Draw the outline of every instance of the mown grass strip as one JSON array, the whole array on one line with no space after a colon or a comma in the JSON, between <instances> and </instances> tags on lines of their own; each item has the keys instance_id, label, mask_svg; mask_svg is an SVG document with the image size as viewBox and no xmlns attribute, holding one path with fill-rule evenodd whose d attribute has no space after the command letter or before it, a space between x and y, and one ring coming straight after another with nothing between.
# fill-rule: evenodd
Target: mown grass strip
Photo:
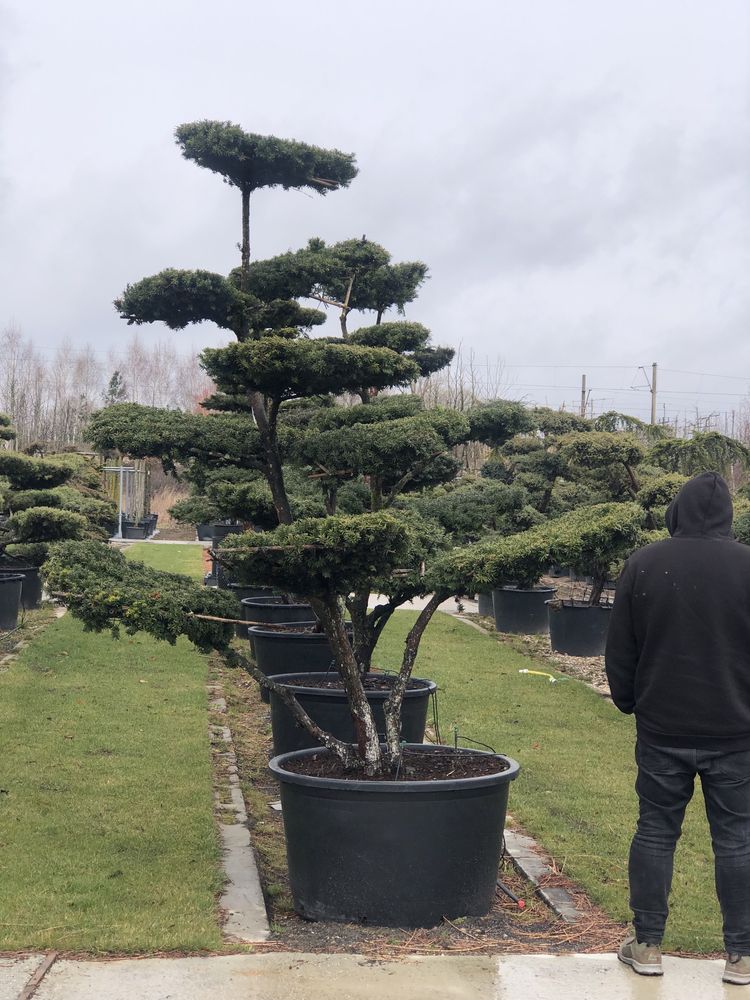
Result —
<instances>
[{"instance_id":1,"label":"mown grass strip","mask_svg":"<svg viewBox=\"0 0 750 1000\"><path fill-rule=\"evenodd\" d=\"M204 575L203 560L204 547L199 544L172 544L152 542L141 542L125 547L124 552L126 557L142 562L149 566L160 570L187 575L198 582L202 581Z\"/></svg>"},{"instance_id":2,"label":"mown grass strip","mask_svg":"<svg viewBox=\"0 0 750 1000\"><path fill-rule=\"evenodd\" d=\"M213 818L210 754L207 737L206 660L184 641L173 647L145 638L88 634L68 615L34 638L0 677L0 951L55 949L65 951L112 952L202 951L222 948L215 900L221 885L220 853Z\"/></svg>"},{"instance_id":3,"label":"mown grass strip","mask_svg":"<svg viewBox=\"0 0 750 1000\"><path fill-rule=\"evenodd\" d=\"M523 668L550 671L549 665L538 663L445 614L437 614L425 634L414 674L438 681L442 740L453 743L453 726L461 735L487 744L519 760L523 772L510 789L509 811L541 842L568 876L582 886L596 903L617 920L628 920L627 857L636 816L633 718L622 716L611 704L582 683L568 678L553 684L543 677L518 673ZM688 813L676 860L671 915L664 947L681 951L708 952L722 951L721 919L713 888L713 863L699 786ZM400 661L404 637L416 614L399 611L379 643L377 660L380 667L394 669Z\"/></svg>"}]
</instances>

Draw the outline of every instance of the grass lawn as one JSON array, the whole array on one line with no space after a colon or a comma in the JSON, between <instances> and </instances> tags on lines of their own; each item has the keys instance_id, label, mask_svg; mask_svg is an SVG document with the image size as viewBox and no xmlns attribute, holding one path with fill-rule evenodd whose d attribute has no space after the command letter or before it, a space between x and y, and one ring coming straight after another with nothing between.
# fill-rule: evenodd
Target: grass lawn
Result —
<instances>
[{"instance_id":1,"label":"grass lawn","mask_svg":"<svg viewBox=\"0 0 750 1000\"><path fill-rule=\"evenodd\" d=\"M454 725L461 736L480 741L519 760L523 771L510 789L509 811L553 856L557 864L615 919L627 921L627 855L636 817L634 746L634 722L582 683L568 678L554 684L539 676L519 674L521 668L550 669L445 614L438 613L426 631L414 674L438 681L442 741L452 743ZM664 947L684 951L707 952L722 951L721 918L713 887L713 862L699 785L687 816L676 859L670 918ZM398 612L379 643L378 666L393 669L399 663L404 637L416 615L411 612Z\"/></svg>"},{"instance_id":2,"label":"grass lawn","mask_svg":"<svg viewBox=\"0 0 750 1000\"><path fill-rule=\"evenodd\" d=\"M211 764L207 735L207 661L184 641L173 647L143 637L111 639L108 634L88 634L68 615L41 632L0 675L0 951L57 949L62 951L121 952L222 949L215 897L221 886L220 852L213 817ZM182 546L161 546L164 550L183 552Z\"/></svg>"},{"instance_id":3,"label":"grass lawn","mask_svg":"<svg viewBox=\"0 0 750 1000\"><path fill-rule=\"evenodd\" d=\"M124 551L126 557L142 562L151 567L165 571L184 574L199 582L203 580L205 571L202 562L204 547L199 544L160 544L156 542L140 542L126 547Z\"/></svg>"}]
</instances>

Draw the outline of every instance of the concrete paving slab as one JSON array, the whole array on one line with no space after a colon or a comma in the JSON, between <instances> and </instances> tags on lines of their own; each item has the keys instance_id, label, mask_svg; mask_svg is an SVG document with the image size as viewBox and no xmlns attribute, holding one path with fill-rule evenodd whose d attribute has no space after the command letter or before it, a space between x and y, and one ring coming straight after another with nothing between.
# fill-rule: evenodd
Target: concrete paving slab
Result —
<instances>
[{"instance_id":1,"label":"concrete paving slab","mask_svg":"<svg viewBox=\"0 0 750 1000\"><path fill-rule=\"evenodd\" d=\"M225 934L244 942L260 942L268 939L270 932L264 900L248 830L244 825L237 823L232 825L220 824L220 830L224 852L223 865L228 881L220 900L220 906L227 911L227 919L223 929Z\"/></svg>"},{"instance_id":2,"label":"concrete paving slab","mask_svg":"<svg viewBox=\"0 0 750 1000\"><path fill-rule=\"evenodd\" d=\"M44 955L30 955L25 957L15 958L4 958L0 956L0 1000L16 1000L24 987L44 959Z\"/></svg>"},{"instance_id":3,"label":"concrete paving slab","mask_svg":"<svg viewBox=\"0 0 750 1000\"><path fill-rule=\"evenodd\" d=\"M723 1000L738 996L738 989L721 984L722 961L665 958L665 975L660 978L639 977L616 960L615 955L410 957L397 962L381 962L354 955L309 955L294 953L209 958L124 960L105 962L60 961L52 967L35 996L35 1000L247 1000L436 1000L647 1000Z\"/></svg>"},{"instance_id":4,"label":"concrete paving slab","mask_svg":"<svg viewBox=\"0 0 750 1000\"><path fill-rule=\"evenodd\" d=\"M495 1000L604 1000L726 1000L730 997L737 997L737 988L721 983L724 961L682 959L667 957L663 959L664 977L641 977L618 961L614 955L575 955L570 956L510 956L499 959L499 987Z\"/></svg>"}]
</instances>

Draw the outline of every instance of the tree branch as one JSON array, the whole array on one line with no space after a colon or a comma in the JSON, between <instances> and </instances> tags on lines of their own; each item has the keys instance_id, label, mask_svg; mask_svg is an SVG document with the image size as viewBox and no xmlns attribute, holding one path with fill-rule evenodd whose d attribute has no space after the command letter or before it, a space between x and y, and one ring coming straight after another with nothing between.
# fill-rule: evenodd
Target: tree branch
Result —
<instances>
[{"instance_id":1,"label":"tree branch","mask_svg":"<svg viewBox=\"0 0 750 1000\"><path fill-rule=\"evenodd\" d=\"M306 712L289 688L274 681L272 676L266 675L249 660L231 648L224 655L225 660L230 667L241 668L245 670L263 687L275 693L288 709L294 718L315 740L335 754L346 767L351 767L354 759L354 746L340 741L319 727Z\"/></svg>"},{"instance_id":2,"label":"tree branch","mask_svg":"<svg viewBox=\"0 0 750 1000\"><path fill-rule=\"evenodd\" d=\"M401 711L406 686L412 672L423 633L440 604L450 596L450 591L438 591L431 596L426 606L420 613L407 637L401 667L384 706L387 753L390 763L394 763L400 758L400 733Z\"/></svg>"}]
</instances>

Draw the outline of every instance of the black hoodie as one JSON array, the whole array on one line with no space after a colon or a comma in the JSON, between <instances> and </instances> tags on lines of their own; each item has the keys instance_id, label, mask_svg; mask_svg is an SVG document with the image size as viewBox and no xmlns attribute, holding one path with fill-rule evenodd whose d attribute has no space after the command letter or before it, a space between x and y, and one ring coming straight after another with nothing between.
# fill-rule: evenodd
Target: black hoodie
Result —
<instances>
[{"instance_id":1,"label":"black hoodie","mask_svg":"<svg viewBox=\"0 0 750 1000\"><path fill-rule=\"evenodd\" d=\"M618 582L606 648L606 670L615 704L623 713L635 713L639 739L655 745L722 750L750 749L750 547L735 541L731 530L733 510L726 482L716 473L703 473L685 484L667 511L666 521L671 537L640 549L629 558Z\"/></svg>"}]
</instances>

